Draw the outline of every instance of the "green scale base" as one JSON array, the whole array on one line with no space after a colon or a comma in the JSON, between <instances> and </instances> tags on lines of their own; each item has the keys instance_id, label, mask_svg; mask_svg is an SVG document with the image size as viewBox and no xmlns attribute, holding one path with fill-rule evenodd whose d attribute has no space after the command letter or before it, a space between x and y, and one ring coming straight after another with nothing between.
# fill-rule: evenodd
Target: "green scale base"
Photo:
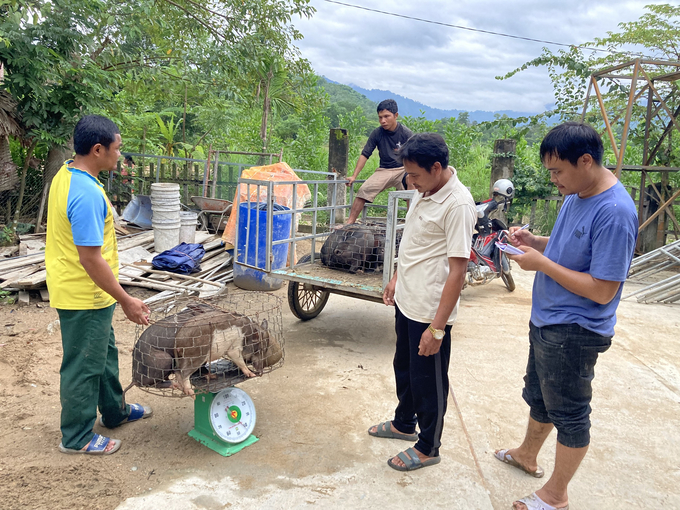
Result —
<instances>
[{"instance_id":1,"label":"green scale base","mask_svg":"<svg viewBox=\"0 0 680 510\"><path fill-rule=\"evenodd\" d=\"M244 440L238 443L230 443L223 440L214 432L210 420L211 405L216 393L207 393L205 394L197 394L194 403L194 429L187 434L200 443L221 455L227 457L235 454L258 441L258 439L255 435L251 434Z\"/></svg>"}]
</instances>

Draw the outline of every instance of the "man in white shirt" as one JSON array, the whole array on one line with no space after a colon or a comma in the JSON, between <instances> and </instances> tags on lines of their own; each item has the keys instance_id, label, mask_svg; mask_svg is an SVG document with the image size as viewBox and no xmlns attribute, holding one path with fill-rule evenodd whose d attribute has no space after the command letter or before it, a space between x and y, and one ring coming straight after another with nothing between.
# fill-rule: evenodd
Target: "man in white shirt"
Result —
<instances>
[{"instance_id":1,"label":"man in white shirt","mask_svg":"<svg viewBox=\"0 0 680 510\"><path fill-rule=\"evenodd\" d=\"M399 251L397 271L383 293L384 304L395 306L396 351L394 361L397 394L399 401L393 420L371 427L368 432L373 436L417 441L415 445L387 461L390 467L402 471L409 471L438 463L448 390L448 371L451 341L450 330L456 317L459 298L465 278L476 217L474 201L468 190L458 179L455 168L448 166L449 152L443 137L433 133L421 133L413 136L403 145L399 154L410 181L417 191L408 213ZM415 433L416 422L420 430L419 435Z\"/></svg>"}]
</instances>

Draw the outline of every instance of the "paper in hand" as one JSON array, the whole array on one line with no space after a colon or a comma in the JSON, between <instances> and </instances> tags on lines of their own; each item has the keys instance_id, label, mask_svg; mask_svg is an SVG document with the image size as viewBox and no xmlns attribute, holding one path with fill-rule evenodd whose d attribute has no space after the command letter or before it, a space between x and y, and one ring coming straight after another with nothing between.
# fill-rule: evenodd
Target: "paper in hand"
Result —
<instances>
[{"instance_id":1,"label":"paper in hand","mask_svg":"<svg viewBox=\"0 0 680 510\"><path fill-rule=\"evenodd\" d=\"M496 242L496 245L500 250L512 255L523 255L525 252L509 244L502 243Z\"/></svg>"}]
</instances>

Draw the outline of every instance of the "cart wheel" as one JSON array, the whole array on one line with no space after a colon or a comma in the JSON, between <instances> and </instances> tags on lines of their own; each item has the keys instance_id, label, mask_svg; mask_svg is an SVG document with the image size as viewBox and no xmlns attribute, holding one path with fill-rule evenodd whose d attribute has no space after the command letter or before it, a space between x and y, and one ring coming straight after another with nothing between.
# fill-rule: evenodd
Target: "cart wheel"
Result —
<instances>
[{"instance_id":1,"label":"cart wheel","mask_svg":"<svg viewBox=\"0 0 680 510\"><path fill-rule=\"evenodd\" d=\"M208 225L208 219L206 215L202 210L198 215L197 219L199 227L199 231L204 231L209 232Z\"/></svg>"},{"instance_id":2,"label":"cart wheel","mask_svg":"<svg viewBox=\"0 0 680 510\"><path fill-rule=\"evenodd\" d=\"M506 287L510 292L514 291L516 287L513 276L511 275L509 262L504 254L502 254L501 263L501 278Z\"/></svg>"},{"instance_id":3,"label":"cart wheel","mask_svg":"<svg viewBox=\"0 0 680 510\"><path fill-rule=\"evenodd\" d=\"M289 282L288 289L288 298L289 306L293 314L299 319L305 321L310 320L318 316L325 306L329 298L330 292L322 288L307 284L296 282ZM304 255L297 263L309 262L311 259L311 255ZM316 258L321 257L317 253Z\"/></svg>"}]
</instances>

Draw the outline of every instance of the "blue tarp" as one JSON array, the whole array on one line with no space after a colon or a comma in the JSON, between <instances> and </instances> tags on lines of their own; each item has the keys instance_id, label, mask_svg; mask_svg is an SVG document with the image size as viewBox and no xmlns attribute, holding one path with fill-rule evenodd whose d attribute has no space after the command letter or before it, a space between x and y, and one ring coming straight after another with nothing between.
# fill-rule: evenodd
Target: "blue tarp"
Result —
<instances>
[{"instance_id":1,"label":"blue tarp","mask_svg":"<svg viewBox=\"0 0 680 510\"><path fill-rule=\"evenodd\" d=\"M189 274L200 270L200 262L205 254L205 250L201 244L188 244L183 242L179 245L156 256L152 260L152 264L155 269L168 271L183 274Z\"/></svg>"}]
</instances>

